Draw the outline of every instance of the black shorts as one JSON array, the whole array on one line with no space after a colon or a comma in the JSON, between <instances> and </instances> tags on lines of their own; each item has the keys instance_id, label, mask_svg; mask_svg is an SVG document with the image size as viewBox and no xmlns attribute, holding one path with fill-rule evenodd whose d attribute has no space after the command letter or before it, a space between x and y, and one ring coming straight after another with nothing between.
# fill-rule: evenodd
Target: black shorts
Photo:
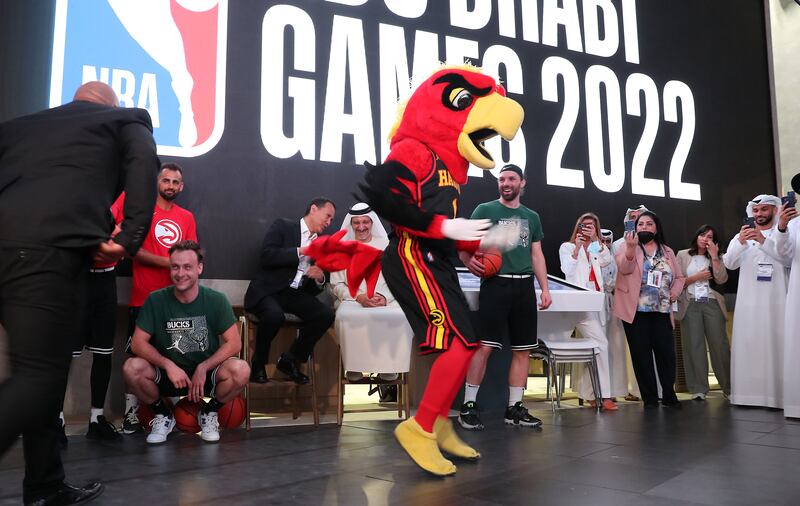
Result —
<instances>
[{"instance_id":1,"label":"black shorts","mask_svg":"<svg viewBox=\"0 0 800 506\"><path fill-rule=\"evenodd\" d=\"M176 388L170 380L165 369L155 368L156 372L155 382L159 390L159 394L163 397L180 397L188 395L188 388ZM222 363L212 370L208 371L206 375L206 380L204 384L204 395L207 397L213 397L215 393L215 389L217 381L217 373ZM190 380L195 370L185 370Z\"/></svg>"},{"instance_id":2,"label":"black shorts","mask_svg":"<svg viewBox=\"0 0 800 506\"><path fill-rule=\"evenodd\" d=\"M116 331L116 315L117 307L116 276L113 267L109 271L91 270L87 273L85 288L84 303L81 309L81 331L79 335L79 340L73 347L73 357L79 356L84 348L95 354L112 355L113 351L114 339Z\"/></svg>"},{"instance_id":3,"label":"black shorts","mask_svg":"<svg viewBox=\"0 0 800 506\"><path fill-rule=\"evenodd\" d=\"M538 309L533 276L522 278L509 278L494 276L483 280L480 288L478 317L481 334L481 345L502 349L505 344L510 344L511 350L527 350L535 348L537 343L537 313Z\"/></svg>"},{"instance_id":4,"label":"black shorts","mask_svg":"<svg viewBox=\"0 0 800 506\"><path fill-rule=\"evenodd\" d=\"M408 233L402 233L391 238L382 260L382 271L388 286L400 305L416 337L420 342L419 347L421 354L447 350L451 344L453 338L458 338L468 347L477 346L478 341L473 328L466 299L460 287L453 262Z\"/></svg>"},{"instance_id":5,"label":"black shorts","mask_svg":"<svg viewBox=\"0 0 800 506\"><path fill-rule=\"evenodd\" d=\"M141 305L136 307L128 307L128 324L127 339L126 343L125 352L130 355L134 355L132 351L132 337L135 330L136 324L136 320L141 309Z\"/></svg>"}]
</instances>

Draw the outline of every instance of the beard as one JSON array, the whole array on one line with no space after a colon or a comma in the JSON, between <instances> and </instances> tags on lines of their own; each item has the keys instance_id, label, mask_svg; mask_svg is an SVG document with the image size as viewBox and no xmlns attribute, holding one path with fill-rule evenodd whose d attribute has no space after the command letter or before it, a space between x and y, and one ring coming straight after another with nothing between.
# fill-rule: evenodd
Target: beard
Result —
<instances>
[{"instance_id":1,"label":"beard","mask_svg":"<svg viewBox=\"0 0 800 506\"><path fill-rule=\"evenodd\" d=\"M755 218L756 223L761 226L769 225L772 221L774 218L774 213L773 215L766 217L762 216L758 217Z\"/></svg>"},{"instance_id":2,"label":"beard","mask_svg":"<svg viewBox=\"0 0 800 506\"><path fill-rule=\"evenodd\" d=\"M500 195L500 196L503 200L508 201L512 201L516 199L518 197L520 193L520 189L518 187L517 189L511 188L509 194L503 193L502 189Z\"/></svg>"},{"instance_id":3,"label":"beard","mask_svg":"<svg viewBox=\"0 0 800 506\"><path fill-rule=\"evenodd\" d=\"M160 197L169 202L171 202L176 199L179 193L180 192L175 192L171 195L170 195L165 192L159 190L159 193Z\"/></svg>"}]
</instances>

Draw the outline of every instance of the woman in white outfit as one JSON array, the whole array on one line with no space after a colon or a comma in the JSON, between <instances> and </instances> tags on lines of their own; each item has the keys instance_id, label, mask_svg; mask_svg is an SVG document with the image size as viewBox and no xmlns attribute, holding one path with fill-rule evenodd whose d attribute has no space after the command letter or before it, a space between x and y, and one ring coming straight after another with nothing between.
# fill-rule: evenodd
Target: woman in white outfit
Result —
<instances>
[{"instance_id":1,"label":"woman in white outfit","mask_svg":"<svg viewBox=\"0 0 800 506\"><path fill-rule=\"evenodd\" d=\"M562 244L559 250L561 268L567 281L590 290L604 292L602 268L613 261L610 251L601 241L599 236L600 226L599 219L594 213L586 213L578 218L569 241ZM617 410L617 406L611 399L608 339L602 326L606 319L606 309L600 312L587 312L575 327L583 337L595 341L598 349L597 363L603 410ZM591 385L591 377L587 374L582 374L578 386L578 394L581 399L589 400L591 407L597 407Z\"/></svg>"},{"instance_id":2,"label":"woman in white outfit","mask_svg":"<svg viewBox=\"0 0 800 506\"><path fill-rule=\"evenodd\" d=\"M365 280L358 289L355 298L350 295L345 270L331 273L330 282L335 301L336 315L334 328L341 347L343 363L348 381L362 380L362 371L378 372L381 379L389 381L396 379L398 373L409 371L413 334L402 310L389 289L381 272L372 298L367 296ZM360 203L353 206L345 217L341 228L348 231L342 240L357 240L382 251L389 243L386 231L377 216L366 204Z\"/></svg>"}]
</instances>

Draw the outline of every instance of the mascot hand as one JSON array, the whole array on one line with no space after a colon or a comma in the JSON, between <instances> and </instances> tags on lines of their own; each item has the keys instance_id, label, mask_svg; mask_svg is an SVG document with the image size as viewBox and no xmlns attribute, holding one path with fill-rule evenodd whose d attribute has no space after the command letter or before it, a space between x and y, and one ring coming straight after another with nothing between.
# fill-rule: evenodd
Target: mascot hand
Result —
<instances>
[{"instance_id":1,"label":"mascot hand","mask_svg":"<svg viewBox=\"0 0 800 506\"><path fill-rule=\"evenodd\" d=\"M497 249L501 251L508 251L514 248L518 243L521 229L519 221L514 220L513 222L500 224L493 226L484 236L481 240L480 245L481 250Z\"/></svg>"},{"instance_id":2,"label":"mascot hand","mask_svg":"<svg viewBox=\"0 0 800 506\"><path fill-rule=\"evenodd\" d=\"M487 230L491 227L491 221L486 219L472 220L474 219L455 218L457 219L445 219L442 223L441 230L443 235L448 238L459 241L474 241L482 239L486 234Z\"/></svg>"}]
</instances>

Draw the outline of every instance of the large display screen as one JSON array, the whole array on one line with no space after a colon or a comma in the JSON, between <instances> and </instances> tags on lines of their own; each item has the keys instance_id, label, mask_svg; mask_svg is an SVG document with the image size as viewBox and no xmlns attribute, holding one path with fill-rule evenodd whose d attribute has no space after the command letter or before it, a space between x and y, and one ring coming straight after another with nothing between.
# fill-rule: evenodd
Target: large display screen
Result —
<instances>
[{"instance_id":1,"label":"large display screen","mask_svg":"<svg viewBox=\"0 0 800 506\"><path fill-rule=\"evenodd\" d=\"M625 209L642 203L662 216L667 242L676 249L686 247L692 231L704 222L718 225L728 239L739 230L746 200L759 193L775 191L775 180L764 12L761 0L674 0L667 2L634 0L287 0L283 2L208 0L57 0L55 6L50 105L64 104L83 81L100 79L114 86L124 105L149 109L162 159L183 164L186 189L178 202L196 214L200 239L208 251L205 278L249 279L258 268L259 245L269 224L277 217L300 217L312 196L325 195L337 202L336 230L349 205L364 162L379 163L389 151L385 140L400 101L442 61L458 65L468 60L503 81L509 95L524 106L526 117L520 133L510 144L496 140L488 145L499 165L509 161L527 169L527 189L521 201L542 216L549 270L558 274L557 247L569 237L577 215L592 210L619 236ZM497 198L495 173L472 169L469 184L462 188L461 212L467 216L478 203Z\"/></svg>"}]
</instances>

